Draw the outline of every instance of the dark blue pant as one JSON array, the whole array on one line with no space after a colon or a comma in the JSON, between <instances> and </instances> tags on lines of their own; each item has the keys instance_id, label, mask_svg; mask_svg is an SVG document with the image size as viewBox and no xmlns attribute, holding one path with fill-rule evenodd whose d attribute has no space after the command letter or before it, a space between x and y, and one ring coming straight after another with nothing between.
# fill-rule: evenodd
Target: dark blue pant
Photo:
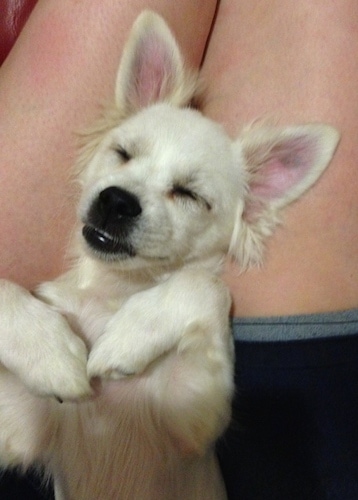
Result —
<instances>
[{"instance_id":1,"label":"dark blue pant","mask_svg":"<svg viewBox=\"0 0 358 500\"><path fill-rule=\"evenodd\" d=\"M15 472L6 471L0 475L0 500L53 500L54 496L50 487L46 487L42 483L40 475L35 473L19 474Z\"/></svg>"},{"instance_id":2,"label":"dark blue pant","mask_svg":"<svg viewBox=\"0 0 358 500\"><path fill-rule=\"evenodd\" d=\"M236 396L233 407L233 424L217 448L230 500L358 500L358 334L349 336L284 342L236 342Z\"/></svg>"}]
</instances>

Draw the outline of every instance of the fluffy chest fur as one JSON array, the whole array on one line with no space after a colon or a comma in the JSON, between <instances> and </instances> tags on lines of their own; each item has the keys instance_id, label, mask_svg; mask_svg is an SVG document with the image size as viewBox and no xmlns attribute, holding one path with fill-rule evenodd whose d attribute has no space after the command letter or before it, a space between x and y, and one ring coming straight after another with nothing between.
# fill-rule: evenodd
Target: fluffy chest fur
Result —
<instances>
[{"instance_id":1,"label":"fluffy chest fur","mask_svg":"<svg viewBox=\"0 0 358 500\"><path fill-rule=\"evenodd\" d=\"M189 314L180 328L188 328L188 341L198 342L200 354L188 353L185 345L180 349L175 345L155 359L143 373L114 380L93 379L93 395L88 400L60 403L53 401L48 405L49 416L56 424L56 438L51 439L49 468L55 478L56 484L66 499L131 498L146 499L169 498L178 499L221 498L223 489L217 472L216 460L210 449L201 448L201 439L207 439L206 432L225 425L229 409L213 413L215 422L209 422L206 430L200 429L196 414L189 417L192 410L201 411L198 395L203 391L203 381L196 385L196 377L210 367L203 366L202 343L208 340L195 322L202 320ZM101 281L102 295L95 285L96 281L74 290L73 283L79 280L78 275L60 281L43 285L39 291L40 296L67 317L74 331L83 338L90 349L99 337L104 334L115 313L119 327L125 328L125 319L118 318L129 299L128 290L134 290L133 299L142 291L147 308L154 309L153 319L145 318L146 328L135 334L136 342L145 347L149 336L158 335L158 315L164 312L152 298L148 282L131 276L131 289L127 282L125 294L122 284L127 280ZM170 281L154 285L163 293L161 303L174 310L175 289ZM207 298L216 300L223 301L219 306L228 308L229 301L222 285L214 280ZM228 325L221 322L215 327L223 342L227 344ZM222 374L227 384L227 390L231 392L231 372L229 363ZM208 358L211 369L220 368ZM219 386L213 388L207 380L207 390L217 390ZM181 422L177 415L178 412L186 414ZM202 363L195 365L199 354ZM137 308L137 319L143 309ZM230 359L231 353L229 348L225 353ZM218 403L221 407L223 402L220 394ZM209 285L211 278L201 284ZM210 480L206 475L211 469ZM218 372L220 386L222 381Z\"/></svg>"}]
</instances>

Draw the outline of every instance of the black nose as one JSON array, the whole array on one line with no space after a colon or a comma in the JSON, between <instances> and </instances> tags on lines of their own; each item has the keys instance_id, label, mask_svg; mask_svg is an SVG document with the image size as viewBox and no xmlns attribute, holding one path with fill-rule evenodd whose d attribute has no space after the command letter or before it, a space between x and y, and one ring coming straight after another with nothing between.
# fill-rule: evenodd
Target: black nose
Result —
<instances>
[{"instance_id":1,"label":"black nose","mask_svg":"<svg viewBox=\"0 0 358 500\"><path fill-rule=\"evenodd\" d=\"M138 198L133 194L121 188L114 186L110 186L99 193L91 205L87 214L83 221L84 225L82 231L83 236L90 247L104 255L112 255L121 256L121 258L135 256L136 252L130 240L130 236L137 224L137 217L141 214L142 210Z\"/></svg>"},{"instance_id":2,"label":"black nose","mask_svg":"<svg viewBox=\"0 0 358 500\"><path fill-rule=\"evenodd\" d=\"M124 217L131 218L137 217L142 211L138 198L134 195L125 190L115 186L111 186L100 192L98 199L98 210L106 221L112 223Z\"/></svg>"}]
</instances>

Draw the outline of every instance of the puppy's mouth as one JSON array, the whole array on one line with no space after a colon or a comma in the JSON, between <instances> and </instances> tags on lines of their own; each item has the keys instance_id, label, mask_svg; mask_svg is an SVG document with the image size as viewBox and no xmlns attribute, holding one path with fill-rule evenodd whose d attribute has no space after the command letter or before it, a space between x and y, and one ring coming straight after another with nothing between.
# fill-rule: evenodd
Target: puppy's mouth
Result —
<instances>
[{"instance_id":1,"label":"puppy's mouth","mask_svg":"<svg viewBox=\"0 0 358 500\"><path fill-rule=\"evenodd\" d=\"M104 255L110 257L110 256L120 258L135 257L136 253L133 247L126 241L121 238L102 229L97 228L90 225L83 225L82 234L85 240L91 249Z\"/></svg>"},{"instance_id":2,"label":"puppy's mouth","mask_svg":"<svg viewBox=\"0 0 358 500\"><path fill-rule=\"evenodd\" d=\"M92 202L86 214L82 219L84 225L82 231L83 236L88 246L94 253L96 257L106 260L120 260L131 257L135 257L136 253L133 246L130 242L130 236L135 226L142 211L138 198L132 193L117 186L110 186L99 192Z\"/></svg>"}]
</instances>

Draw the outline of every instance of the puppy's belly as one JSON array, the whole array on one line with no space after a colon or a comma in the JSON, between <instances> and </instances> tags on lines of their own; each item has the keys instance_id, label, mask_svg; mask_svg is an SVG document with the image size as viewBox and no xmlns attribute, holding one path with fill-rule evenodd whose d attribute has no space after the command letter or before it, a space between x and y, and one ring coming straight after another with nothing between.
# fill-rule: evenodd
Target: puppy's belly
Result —
<instances>
[{"instance_id":1,"label":"puppy's belly","mask_svg":"<svg viewBox=\"0 0 358 500\"><path fill-rule=\"evenodd\" d=\"M58 409L63 413L59 437L60 447L56 462L60 470L61 488L65 493L65 498L85 498L89 500L101 498L116 499L132 498L150 500L209 499L216 500L221 498L221 483L217 473L215 457L210 453L207 457L183 456L167 427L158 399L163 387L156 386L158 374L154 365L143 375L115 381L95 382L97 394L92 401L77 404L65 403ZM216 492L214 497L208 497L208 491ZM208 480L212 482L211 490L207 488ZM174 358L165 363L167 369Z\"/></svg>"}]
</instances>

